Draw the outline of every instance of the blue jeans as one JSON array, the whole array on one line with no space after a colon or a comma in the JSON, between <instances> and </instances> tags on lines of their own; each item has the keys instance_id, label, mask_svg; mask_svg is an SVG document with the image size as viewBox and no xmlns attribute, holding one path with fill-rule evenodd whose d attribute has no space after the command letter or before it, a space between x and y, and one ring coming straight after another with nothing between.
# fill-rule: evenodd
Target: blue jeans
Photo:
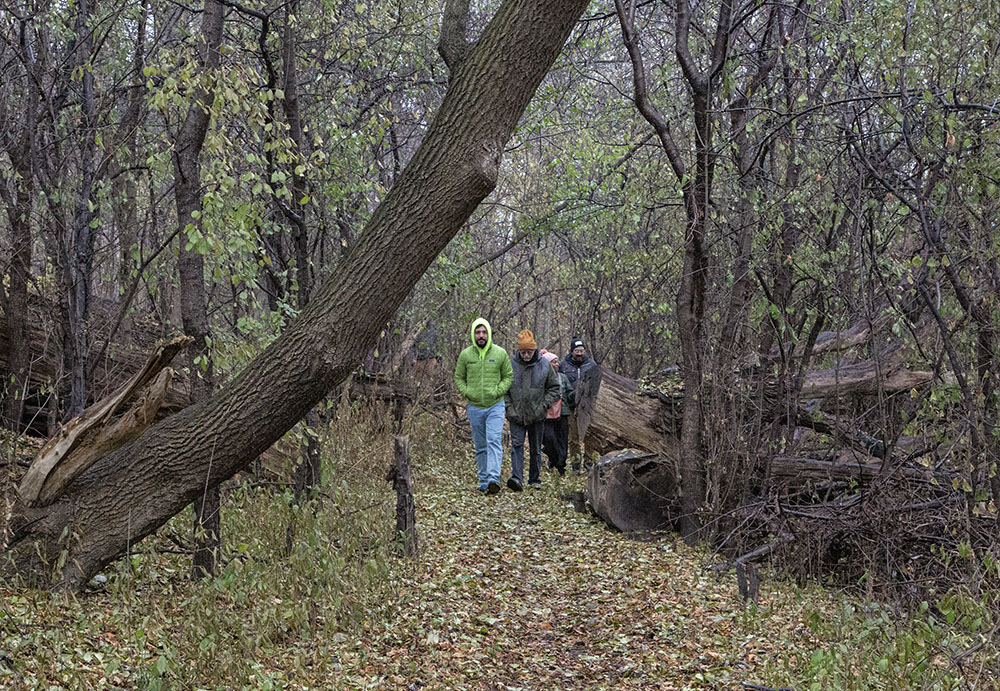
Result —
<instances>
[{"instance_id":1,"label":"blue jeans","mask_svg":"<svg viewBox=\"0 0 1000 691\"><path fill-rule=\"evenodd\" d=\"M499 482L501 470L502 456L502 432L505 416L505 402L501 400L489 408L483 409L467 403L467 414L470 424L475 447L478 475L480 486L486 485L490 482Z\"/></svg>"}]
</instances>

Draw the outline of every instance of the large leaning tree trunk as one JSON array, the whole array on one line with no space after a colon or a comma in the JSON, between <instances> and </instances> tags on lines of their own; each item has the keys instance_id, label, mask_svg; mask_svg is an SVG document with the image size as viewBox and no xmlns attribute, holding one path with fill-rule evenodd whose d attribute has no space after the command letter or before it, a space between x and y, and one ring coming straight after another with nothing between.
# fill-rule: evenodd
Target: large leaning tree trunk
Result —
<instances>
[{"instance_id":1,"label":"large leaning tree trunk","mask_svg":"<svg viewBox=\"0 0 1000 691\"><path fill-rule=\"evenodd\" d=\"M124 554L128 545L150 534L210 487L230 477L284 434L357 365L424 271L496 184L501 154L525 108L589 1L585 0L505 0L478 41L454 67L449 89L423 142L362 233L336 277L318 290L297 320L225 387L203 402L190 407L152 427L137 440L98 461L72 483L55 503L40 509L17 503L13 508L0 574L25 576L31 582L64 589L79 589L107 563Z\"/></svg>"}]
</instances>

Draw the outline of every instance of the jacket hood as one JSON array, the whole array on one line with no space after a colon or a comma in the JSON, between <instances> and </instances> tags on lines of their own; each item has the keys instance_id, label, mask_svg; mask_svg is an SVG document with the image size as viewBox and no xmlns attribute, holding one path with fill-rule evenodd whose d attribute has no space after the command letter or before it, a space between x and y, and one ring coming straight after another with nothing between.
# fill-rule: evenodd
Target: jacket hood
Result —
<instances>
[{"instance_id":1,"label":"jacket hood","mask_svg":"<svg viewBox=\"0 0 1000 691\"><path fill-rule=\"evenodd\" d=\"M483 318L477 318L472 323L470 330L470 340L472 341L472 345L479 351L479 356L482 358L487 351L492 347L492 330L488 321ZM487 333L487 342L484 348L479 348L475 341L475 330L480 325L485 326Z\"/></svg>"}]
</instances>

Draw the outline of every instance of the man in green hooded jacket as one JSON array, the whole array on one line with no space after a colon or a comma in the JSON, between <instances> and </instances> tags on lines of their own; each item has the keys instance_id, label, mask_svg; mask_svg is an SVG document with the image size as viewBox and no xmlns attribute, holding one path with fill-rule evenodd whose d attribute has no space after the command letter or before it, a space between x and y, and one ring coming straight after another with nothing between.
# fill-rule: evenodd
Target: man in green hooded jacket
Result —
<instances>
[{"instance_id":1,"label":"man in green hooded jacket","mask_svg":"<svg viewBox=\"0 0 1000 691\"><path fill-rule=\"evenodd\" d=\"M471 331L472 344L460 353L456 366L454 378L456 386L467 403L467 411L475 446L480 492L495 494L500 491L500 478L502 459L502 432L505 416L505 396L513 380L513 373L509 357L505 350L492 342L491 328L486 319L478 318L472 323Z\"/></svg>"}]
</instances>

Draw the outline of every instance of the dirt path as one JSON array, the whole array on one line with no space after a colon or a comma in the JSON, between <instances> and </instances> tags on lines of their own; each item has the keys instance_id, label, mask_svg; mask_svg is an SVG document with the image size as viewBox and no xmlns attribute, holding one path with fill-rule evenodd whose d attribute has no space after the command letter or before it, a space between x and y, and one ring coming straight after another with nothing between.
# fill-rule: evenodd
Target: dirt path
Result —
<instances>
[{"instance_id":1,"label":"dirt path","mask_svg":"<svg viewBox=\"0 0 1000 691\"><path fill-rule=\"evenodd\" d=\"M338 682L352 684L380 679L402 687L461 688L742 688L744 683L788 682L786 663L801 664L817 646L804 622L809 614L795 589L783 583L787 596L765 584L755 613L740 603L732 575L719 579L702 569L705 556L671 540L639 543L607 530L559 497L582 486L582 479L547 475L544 489L487 496L475 492L468 477L468 468L442 467L417 473L417 502L423 552L418 570L403 580L399 592L397 619L386 631L371 631L355 652L347 655Z\"/></svg>"}]
</instances>

